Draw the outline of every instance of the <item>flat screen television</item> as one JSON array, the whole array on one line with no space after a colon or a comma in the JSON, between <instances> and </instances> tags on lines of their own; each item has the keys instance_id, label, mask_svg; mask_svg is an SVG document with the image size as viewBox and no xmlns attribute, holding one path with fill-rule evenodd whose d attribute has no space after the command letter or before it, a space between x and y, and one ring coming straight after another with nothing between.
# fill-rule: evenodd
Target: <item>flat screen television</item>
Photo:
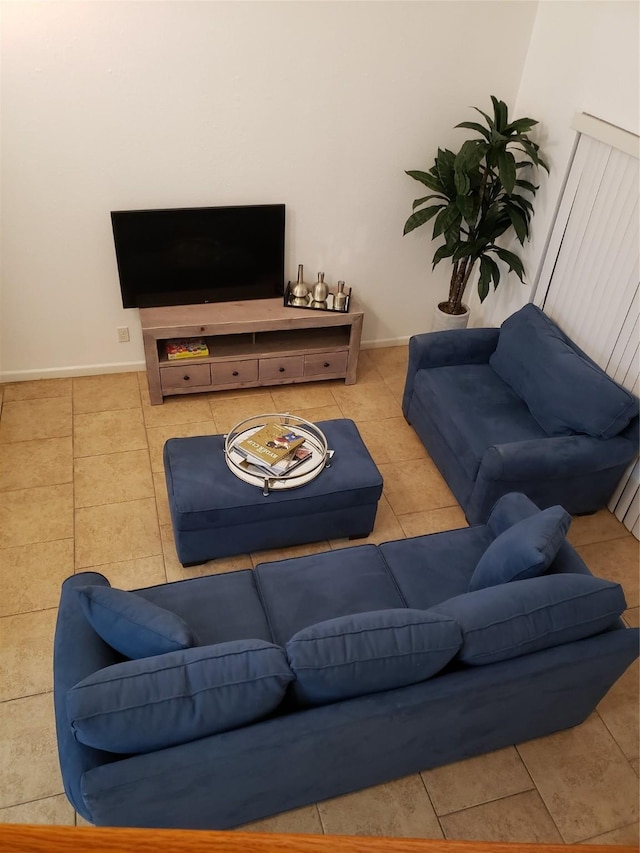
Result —
<instances>
[{"instance_id":1,"label":"flat screen television","mask_svg":"<svg viewBox=\"0 0 640 853\"><path fill-rule=\"evenodd\" d=\"M138 308L281 297L284 287L285 204L243 206L111 211L111 217L123 307Z\"/></svg>"}]
</instances>

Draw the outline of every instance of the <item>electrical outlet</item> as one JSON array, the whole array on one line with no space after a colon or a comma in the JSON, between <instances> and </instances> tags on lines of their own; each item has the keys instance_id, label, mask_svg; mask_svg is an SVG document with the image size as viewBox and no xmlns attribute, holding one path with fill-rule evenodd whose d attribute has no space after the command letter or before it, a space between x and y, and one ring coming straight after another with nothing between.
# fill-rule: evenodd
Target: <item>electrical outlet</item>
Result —
<instances>
[{"instance_id":1,"label":"electrical outlet","mask_svg":"<svg viewBox=\"0 0 640 853\"><path fill-rule=\"evenodd\" d=\"M117 333L118 341L122 343L130 341L129 331L128 327L121 327L117 329Z\"/></svg>"}]
</instances>

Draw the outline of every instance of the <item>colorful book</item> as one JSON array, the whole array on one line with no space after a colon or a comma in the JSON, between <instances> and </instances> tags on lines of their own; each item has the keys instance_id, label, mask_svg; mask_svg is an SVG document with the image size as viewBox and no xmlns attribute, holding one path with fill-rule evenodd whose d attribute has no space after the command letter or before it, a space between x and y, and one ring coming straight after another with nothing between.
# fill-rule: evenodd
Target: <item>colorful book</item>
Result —
<instances>
[{"instance_id":1,"label":"colorful book","mask_svg":"<svg viewBox=\"0 0 640 853\"><path fill-rule=\"evenodd\" d=\"M292 431L288 425L270 421L254 433L239 441L235 445L236 450L251 462L256 462L261 465L271 468L287 457L304 442L304 437Z\"/></svg>"},{"instance_id":2,"label":"colorful book","mask_svg":"<svg viewBox=\"0 0 640 853\"><path fill-rule=\"evenodd\" d=\"M172 339L166 341L166 353L169 360L206 357L209 355L209 350L204 338L189 338L187 339Z\"/></svg>"}]
</instances>

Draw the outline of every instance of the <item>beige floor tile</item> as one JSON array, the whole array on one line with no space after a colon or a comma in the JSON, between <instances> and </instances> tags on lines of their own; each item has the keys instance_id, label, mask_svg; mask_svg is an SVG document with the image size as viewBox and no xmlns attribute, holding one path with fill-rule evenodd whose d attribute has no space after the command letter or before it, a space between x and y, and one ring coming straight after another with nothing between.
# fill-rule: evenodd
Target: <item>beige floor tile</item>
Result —
<instances>
[{"instance_id":1,"label":"beige floor tile","mask_svg":"<svg viewBox=\"0 0 640 853\"><path fill-rule=\"evenodd\" d=\"M0 658L0 702L46 692L52 690L52 673L53 639L57 612L57 608L3 617L0 621L0 647L2 651Z\"/></svg>"},{"instance_id":2,"label":"beige floor tile","mask_svg":"<svg viewBox=\"0 0 640 853\"><path fill-rule=\"evenodd\" d=\"M208 561L200 565L186 568L181 564L176 553L172 529L170 525L165 525L161 527L162 544L167 578L168 582L172 582L202 576L252 568L252 562L249 554L236 555Z\"/></svg>"},{"instance_id":3,"label":"beige floor tile","mask_svg":"<svg viewBox=\"0 0 640 853\"><path fill-rule=\"evenodd\" d=\"M188 395L180 395L164 398L164 402L160 405L151 405L148 390L142 390L141 395L143 404L142 409L145 423L147 427L157 427L177 424L201 422L212 418L209 400L203 395L198 394Z\"/></svg>"},{"instance_id":4,"label":"beige floor tile","mask_svg":"<svg viewBox=\"0 0 640 853\"><path fill-rule=\"evenodd\" d=\"M333 394L344 416L353 420L358 423L385 418L400 416L401 410L397 400L393 396L383 381L382 383L357 384L351 386L333 387Z\"/></svg>"},{"instance_id":5,"label":"beige floor tile","mask_svg":"<svg viewBox=\"0 0 640 853\"><path fill-rule=\"evenodd\" d=\"M640 667L637 659L613 686L597 707L597 711L608 729L627 758L633 759L639 757L640 747L639 737L640 717L640 694L639 685Z\"/></svg>"},{"instance_id":6,"label":"beige floor tile","mask_svg":"<svg viewBox=\"0 0 640 853\"><path fill-rule=\"evenodd\" d=\"M76 826L83 827L92 827L95 825L88 821L78 813L75 814L76 822Z\"/></svg>"},{"instance_id":7,"label":"beige floor tile","mask_svg":"<svg viewBox=\"0 0 640 853\"><path fill-rule=\"evenodd\" d=\"M295 407L294 413L313 423L317 423L321 421L336 419L341 419L343 416L339 407L336 405L329 406L305 408Z\"/></svg>"},{"instance_id":8,"label":"beige floor tile","mask_svg":"<svg viewBox=\"0 0 640 853\"><path fill-rule=\"evenodd\" d=\"M73 536L73 500L71 483L18 490L0 494L0 549L40 542L45 542L60 539L67 539Z\"/></svg>"},{"instance_id":9,"label":"beige floor tile","mask_svg":"<svg viewBox=\"0 0 640 853\"><path fill-rule=\"evenodd\" d=\"M606 507L591 515L585 516L573 516L567 536L568 541L575 547L629 536L629 532L624 526Z\"/></svg>"},{"instance_id":10,"label":"beige floor tile","mask_svg":"<svg viewBox=\"0 0 640 853\"><path fill-rule=\"evenodd\" d=\"M76 507L85 507L155 497L148 450L136 450L97 456L76 458L74 462L74 501Z\"/></svg>"},{"instance_id":11,"label":"beige floor tile","mask_svg":"<svg viewBox=\"0 0 640 853\"><path fill-rule=\"evenodd\" d=\"M109 453L143 449L147 448L147 435L141 408L117 410L74 415L73 433L74 439L74 456L79 457L100 455Z\"/></svg>"},{"instance_id":12,"label":"beige floor tile","mask_svg":"<svg viewBox=\"0 0 640 853\"><path fill-rule=\"evenodd\" d=\"M323 382L311 382L287 386L277 387L270 389L276 412L290 412L296 415L300 409L309 409L336 406L336 401L329 387Z\"/></svg>"},{"instance_id":13,"label":"beige floor tile","mask_svg":"<svg viewBox=\"0 0 640 853\"><path fill-rule=\"evenodd\" d=\"M593 574L621 584L623 588L628 608L638 607L640 603L639 543L630 533L624 538L617 539L578 547L577 550Z\"/></svg>"},{"instance_id":14,"label":"beige floor tile","mask_svg":"<svg viewBox=\"0 0 640 853\"><path fill-rule=\"evenodd\" d=\"M462 509L458 505L427 511L411 513L398 516L398 520L406 536L411 537L467 527L468 525Z\"/></svg>"},{"instance_id":15,"label":"beige floor tile","mask_svg":"<svg viewBox=\"0 0 640 853\"><path fill-rule=\"evenodd\" d=\"M397 369L397 370L386 373L384 377L384 381L387 386L396 400L401 404L403 398L406 381L406 369Z\"/></svg>"},{"instance_id":16,"label":"beige floor tile","mask_svg":"<svg viewBox=\"0 0 640 853\"><path fill-rule=\"evenodd\" d=\"M384 383L383 377L377 369L375 363L368 353L371 351L360 351L357 367L357 384L362 385L372 383ZM333 385L340 387L344 385L344 381L336 381Z\"/></svg>"},{"instance_id":17,"label":"beige floor tile","mask_svg":"<svg viewBox=\"0 0 640 853\"><path fill-rule=\"evenodd\" d=\"M637 776L640 776L640 759L633 759L629 762Z\"/></svg>"},{"instance_id":18,"label":"beige floor tile","mask_svg":"<svg viewBox=\"0 0 640 853\"><path fill-rule=\"evenodd\" d=\"M75 825L75 815L74 810L64 794L45 798L5 808L0 810L0 823L15 824L48 825Z\"/></svg>"},{"instance_id":19,"label":"beige floor tile","mask_svg":"<svg viewBox=\"0 0 640 853\"><path fill-rule=\"evenodd\" d=\"M316 805L311 805L279 814L273 817L260 820L238 827L237 832L249 832L295 834L322 834L322 827Z\"/></svg>"},{"instance_id":20,"label":"beige floor tile","mask_svg":"<svg viewBox=\"0 0 640 853\"><path fill-rule=\"evenodd\" d=\"M321 542L309 543L288 547L288 548L264 550L253 552L250 555L253 567L265 562L272 562L301 557L320 553L331 550L328 541L319 541Z\"/></svg>"},{"instance_id":21,"label":"beige floor tile","mask_svg":"<svg viewBox=\"0 0 640 853\"><path fill-rule=\"evenodd\" d=\"M406 369L408 362L408 344L395 346L385 347L376 347L365 349L366 354L375 364L378 369L382 372L390 368L402 367Z\"/></svg>"},{"instance_id":22,"label":"beige floor tile","mask_svg":"<svg viewBox=\"0 0 640 853\"><path fill-rule=\"evenodd\" d=\"M60 397L70 397L72 392L72 379L62 378L60 379L49 379L11 383L4 386L4 398L5 402L14 401Z\"/></svg>"},{"instance_id":23,"label":"beige floor tile","mask_svg":"<svg viewBox=\"0 0 640 853\"><path fill-rule=\"evenodd\" d=\"M631 608L625 611L623 615L624 621L631 627L640 627L640 607L634 607L636 608Z\"/></svg>"},{"instance_id":24,"label":"beige floor tile","mask_svg":"<svg viewBox=\"0 0 640 853\"><path fill-rule=\"evenodd\" d=\"M75 515L75 538L76 542L75 565L76 569L92 567L117 562L161 554L162 552L154 497L140 500L77 509Z\"/></svg>"},{"instance_id":25,"label":"beige floor tile","mask_svg":"<svg viewBox=\"0 0 640 853\"><path fill-rule=\"evenodd\" d=\"M72 463L73 458L72 445L72 438L62 437L0 444L0 490L4 491L73 482Z\"/></svg>"},{"instance_id":26,"label":"beige floor tile","mask_svg":"<svg viewBox=\"0 0 640 853\"><path fill-rule=\"evenodd\" d=\"M268 398L268 402L272 403L271 395L272 387L268 386L264 387L240 388L225 390L220 390L213 392L206 392L199 395L201 397L208 400L210 405L218 401L241 398L249 396L254 397L261 397Z\"/></svg>"},{"instance_id":27,"label":"beige floor tile","mask_svg":"<svg viewBox=\"0 0 640 853\"><path fill-rule=\"evenodd\" d=\"M318 803L318 808L325 833L343 835L409 837L438 839L443 837L438 820L419 775L412 775L395 781Z\"/></svg>"},{"instance_id":28,"label":"beige floor tile","mask_svg":"<svg viewBox=\"0 0 640 853\"><path fill-rule=\"evenodd\" d=\"M0 550L0 616L9 615L56 607L59 600L61 583L73 573L74 559L74 544L72 538L43 543L37 543Z\"/></svg>"},{"instance_id":29,"label":"beige floor tile","mask_svg":"<svg viewBox=\"0 0 640 853\"><path fill-rule=\"evenodd\" d=\"M58 795L64 791L59 768L55 731L52 693L48 693L0 703L0 808Z\"/></svg>"},{"instance_id":30,"label":"beige floor tile","mask_svg":"<svg viewBox=\"0 0 640 853\"><path fill-rule=\"evenodd\" d=\"M166 583L166 575L163 557L159 555L151 556L100 565L97 570L108 579L112 587L120 589L133 590ZM86 570L81 569L77 572Z\"/></svg>"},{"instance_id":31,"label":"beige floor tile","mask_svg":"<svg viewBox=\"0 0 640 853\"><path fill-rule=\"evenodd\" d=\"M608 832L594 838L583 841L582 844L593 845L601 844L604 845L626 845L640 849L640 825L637 821L636 823Z\"/></svg>"},{"instance_id":32,"label":"beige floor tile","mask_svg":"<svg viewBox=\"0 0 640 853\"><path fill-rule=\"evenodd\" d=\"M117 373L73 378L73 409L75 414L139 408L141 404L141 398L138 380L136 373Z\"/></svg>"},{"instance_id":33,"label":"beige floor tile","mask_svg":"<svg viewBox=\"0 0 640 853\"><path fill-rule=\"evenodd\" d=\"M358 429L367 448L377 464L405 461L426 458L427 454L425 448L413 429L409 426L403 417L395 417L357 423Z\"/></svg>"},{"instance_id":34,"label":"beige floor tile","mask_svg":"<svg viewBox=\"0 0 640 853\"><path fill-rule=\"evenodd\" d=\"M579 726L519 745L518 750L534 782L565 842L574 843L635 822L638 818L637 777L597 713L592 715Z\"/></svg>"},{"instance_id":35,"label":"beige floor tile","mask_svg":"<svg viewBox=\"0 0 640 853\"><path fill-rule=\"evenodd\" d=\"M491 753L475 757L421 773L436 813L441 816L533 789L533 783L515 748L509 747Z\"/></svg>"},{"instance_id":36,"label":"beige floor tile","mask_svg":"<svg viewBox=\"0 0 640 853\"><path fill-rule=\"evenodd\" d=\"M164 445L168 439L176 437L186 437L202 435L214 435L218 433L215 423L210 420L204 422L149 428L147 432L151 465L152 472L159 473L164 472L163 457Z\"/></svg>"},{"instance_id":37,"label":"beige floor tile","mask_svg":"<svg viewBox=\"0 0 640 853\"><path fill-rule=\"evenodd\" d=\"M384 493L394 512L399 516L408 513L421 512L446 507L458 506L457 502L434 464L429 458L402 462L385 463L378 466L384 479Z\"/></svg>"},{"instance_id":38,"label":"beige floor tile","mask_svg":"<svg viewBox=\"0 0 640 853\"><path fill-rule=\"evenodd\" d=\"M354 539L342 538L329 540L332 549L337 549L345 547L352 547L365 544L377 544L399 538L405 538L399 522L384 494L383 494L379 502L375 520L374 529L368 537L359 539Z\"/></svg>"},{"instance_id":39,"label":"beige floor tile","mask_svg":"<svg viewBox=\"0 0 640 853\"><path fill-rule=\"evenodd\" d=\"M8 402L4 402L0 424L0 443L20 442L38 439L54 438L72 435L72 414L71 399L67 397L42 399Z\"/></svg>"},{"instance_id":40,"label":"beige floor tile","mask_svg":"<svg viewBox=\"0 0 640 853\"><path fill-rule=\"evenodd\" d=\"M264 394L257 396L251 395L231 398L211 397L209 401L213 418L217 428L214 432L222 434L229 432L236 424L247 418L265 413L273 413L277 410L271 394Z\"/></svg>"},{"instance_id":41,"label":"beige floor tile","mask_svg":"<svg viewBox=\"0 0 640 853\"><path fill-rule=\"evenodd\" d=\"M562 839L537 791L528 791L441 817L440 821L447 839L506 842L513 842L542 844L561 843Z\"/></svg>"},{"instance_id":42,"label":"beige floor tile","mask_svg":"<svg viewBox=\"0 0 640 853\"><path fill-rule=\"evenodd\" d=\"M164 472L155 472L152 474L153 480L155 497L159 523L161 527L164 525L171 525L171 520L167 490L166 480Z\"/></svg>"}]
</instances>

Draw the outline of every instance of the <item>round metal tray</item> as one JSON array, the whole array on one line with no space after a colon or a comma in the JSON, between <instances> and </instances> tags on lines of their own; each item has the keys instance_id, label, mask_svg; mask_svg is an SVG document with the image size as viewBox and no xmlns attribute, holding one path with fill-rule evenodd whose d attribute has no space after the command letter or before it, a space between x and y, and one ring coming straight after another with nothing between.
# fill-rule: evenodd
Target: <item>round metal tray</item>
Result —
<instances>
[{"instance_id":1,"label":"round metal tray","mask_svg":"<svg viewBox=\"0 0 640 853\"><path fill-rule=\"evenodd\" d=\"M332 453L328 447L325 435L315 424L301 417L287 413L264 413L246 419L235 425L225 437L224 448L225 461L230 470L241 480L261 488L265 497L271 491L293 489L304 485L317 477L325 467L329 467ZM304 445L312 451L311 456L288 473L278 476L247 469L241 464L244 460L242 456L234 450L236 444L259 430L267 423L273 421L283 424L304 437Z\"/></svg>"}]
</instances>

